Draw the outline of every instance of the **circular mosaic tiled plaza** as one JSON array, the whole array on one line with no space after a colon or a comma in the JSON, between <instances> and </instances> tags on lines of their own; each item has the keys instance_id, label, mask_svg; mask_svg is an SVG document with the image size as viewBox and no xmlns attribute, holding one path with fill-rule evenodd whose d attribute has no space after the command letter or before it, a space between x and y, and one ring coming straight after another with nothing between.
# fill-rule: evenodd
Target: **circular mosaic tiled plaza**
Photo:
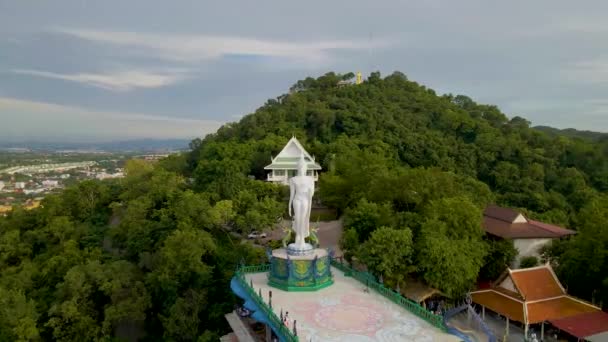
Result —
<instances>
[{"instance_id":1,"label":"circular mosaic tiled plaza","mask_svg":"<svg viewBox=\"0 0 608 342\"><path fill-rule=\"evenodd\" d=\"M362 342L379 341L386 342L409 341L420 342L443 341L458 341L457 337L442 332L411 313L376 293L364 291L364 285L351 278L343 276L342 272L333 268L334 280L334 285L315 292L286 292L267 286L267 277L266 273L248 274L247 278L252 280L255 290L262 289L263 297L267 298L268 291L272 290L272 300L275 311L289 312L290 321L297 320L297 329L300 341L329 342Z\"/></svg>"}]
</instances>

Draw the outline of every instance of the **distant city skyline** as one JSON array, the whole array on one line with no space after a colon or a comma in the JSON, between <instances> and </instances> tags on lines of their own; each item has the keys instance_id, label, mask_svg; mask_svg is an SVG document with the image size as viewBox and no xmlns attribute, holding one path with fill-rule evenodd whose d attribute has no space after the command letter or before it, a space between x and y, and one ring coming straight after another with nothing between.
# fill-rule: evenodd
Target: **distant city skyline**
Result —
<instances>
[{"instance_id":1,"label":"distant city skyline","mask_svg":"<svg viewBox=\"0 0 608 342\"><path fill-rule=\"evenodd\" d=\"M608 132L608 21L608 3L596 0L579 3L561 0L531 2L520 0L492 4L481 0L455 2L446 0L416 1L283 2L269 1L229 1L225 2L136 0L127 2L121 1L61 0L50 2L0 1L0 141L107 141L149 138L160 139L201 137L216 130L224 123L238 120L272 98L287 92L289 87L299 79L319 76L331 70L340 73L361 71L365 75L378 69L384 76L396 70L440 93L465 94L480 103L496 104L508 116L523 116L535 125Z\"/></svg>"}]
</instances>

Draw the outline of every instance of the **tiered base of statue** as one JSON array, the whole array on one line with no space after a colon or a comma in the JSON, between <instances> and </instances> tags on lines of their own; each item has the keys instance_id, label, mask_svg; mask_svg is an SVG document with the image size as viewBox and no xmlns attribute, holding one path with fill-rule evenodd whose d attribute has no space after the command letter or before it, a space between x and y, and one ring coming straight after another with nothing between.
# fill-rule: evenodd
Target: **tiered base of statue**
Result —
<instances>
[{"instance_id":1,"label":"tiered base of statue","mask_svg":"<svg viewBox=\"0 0 608 342\"><path fill-rule=\"evenodd\" d=\"M330 264L330 256L327 250L317 248L304 255L289 255L286 249L282 248L271 251L273 252L269 256L271 265L269 275L269 285L287 291L315 291L327 287L333 283Z\"/></svg>"}]
</instances>

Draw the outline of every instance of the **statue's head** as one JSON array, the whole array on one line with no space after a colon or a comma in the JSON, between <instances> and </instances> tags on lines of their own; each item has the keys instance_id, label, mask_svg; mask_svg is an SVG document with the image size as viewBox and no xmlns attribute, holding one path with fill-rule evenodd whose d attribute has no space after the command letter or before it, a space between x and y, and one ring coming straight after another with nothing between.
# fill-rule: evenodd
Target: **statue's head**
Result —
<instances>
[{"instance_id":1,"label":"statue's head","mask_svg":"<svg viewBox=\"0 0 608 342\"><path fill-rule=\"evenodd\" d=\"M307 173L307 163L305 159L304 154L301 154L298 163L297 168L298 166L298 175L301 176L305 176Z\"/></svg>"}]
</instances>

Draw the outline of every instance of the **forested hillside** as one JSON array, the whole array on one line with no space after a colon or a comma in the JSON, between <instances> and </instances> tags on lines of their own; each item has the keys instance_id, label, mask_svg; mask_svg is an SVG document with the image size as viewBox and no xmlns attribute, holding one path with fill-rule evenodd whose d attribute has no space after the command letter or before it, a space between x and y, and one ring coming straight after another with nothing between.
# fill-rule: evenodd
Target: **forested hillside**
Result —
<instances>
[{"instance_id":1,"label":"forested hillside","mask_svg":"<svg viewBox=\"0 0 608 342\"><path fill-rule=\"evenodd\" d=\"M373 72L363 85L336 87L338 81L351 79L353 74L341 75L330 73L316 79L310 78L297 82L286 95L270 100L253 114L244 117L240 122L226 125L215 134L193 142L186 171L194 176L198 190L212 192L220 198L232 198L248 174L262 180L265 175L263 169L291 135L296 135L326 170L319 180L319 195L323 203L345 213L346 230L342 246L348 256L358 256L377 274L383 274L389 283L403 281L408 275L420 277L449 294L458 295L469 289L477 276L492 279L500 273L513 255L512 246L488 241L480 230L481 210L489 203L518 208L530 217L578 230L578 236L547 251L545 257L555 261L560 277L574 295L608 305L608 261L605 256L608 245L608 229L604 223L608 212L608 140L575 139L558 134L548 134L532 128L527 120L520 117L508 118L495 106L476 103L467 96L437 95L434 91L409 80L404 74L397 72L384 78ZM375 231L380 227L405 231L409 255L395 255L382 245L391 241L386 230ZM404 265L403 258L412 262Z\"/></svg>"},{"instance_id":2,"label":"forested hillside","mask_svg":"<svg viewBox=\"0 0 608 342\"><path fill-rule=\"evenodd\" d=\"M542 131L552 135L560 135L575 138L585 139L595 141L604 141L608 139L608 133L571 129L573 128L561 129L557 129L552 127L544 126L535 126L534 129Z\"/></svg>"},{"instance_id":3,"label":"forested hillside","mask_svg":"<svg viewBox=\"0 0 608 342\"><path fill-rule=\"evenodd\" d=\"M480 228L481 210L490 202L520 208L532 217L576 229L579 235L548 250L546 256L557 263L560 278L573 294L608 305L608 141L589 141L535 131L523 117L509 119L494 106L478 104L466 96L438 95L397 72L385 78L374 72L363 84L337 87L337 82L354 76L330 74L297 82L288 94L277 97L237 123L226 124L215 134L191 142L191 153L171 156L155 165L132 161L127 167L126 179L100 182L88 181L44 200L42 208L30 211L16 210L0 221L0 341L56 340L61 341L133 340L214 341L227 328L222 315L234 308L228 282L238 262L263 263L263 251L239 240L242 234L271 226L285 211L284 188L264 182L264 167L294 134L325 169L319 180L319 200L343 214L346 230L341 244L347 258L357 257L391 286L417 276L456 299L472 287L478 277L493 278L502 271L513 254L513 245L488 241Z\"/></svg>"}]
</instances>

